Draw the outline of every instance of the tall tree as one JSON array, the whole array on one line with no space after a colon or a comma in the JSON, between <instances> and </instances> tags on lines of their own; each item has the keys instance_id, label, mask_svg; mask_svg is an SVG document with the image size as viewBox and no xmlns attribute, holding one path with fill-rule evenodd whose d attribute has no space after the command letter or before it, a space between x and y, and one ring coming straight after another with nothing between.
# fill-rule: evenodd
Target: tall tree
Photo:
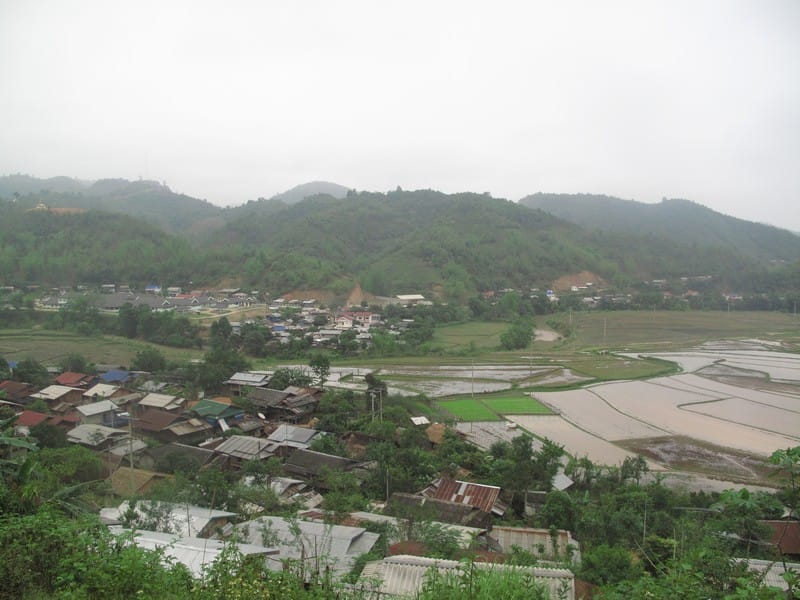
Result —
<instances>
[{"instance_id":1,"label":"tall tree","mask_svg":"<svg viewBox=\"0 0 800 600\"><path fill-rule=\"evenodd\" d=\"M311 358L309 362L309 366L316 376L319 384L323 386L330 372L330 361L327 355L321 352L316 352Z\"/></svg>"}]
</instances>

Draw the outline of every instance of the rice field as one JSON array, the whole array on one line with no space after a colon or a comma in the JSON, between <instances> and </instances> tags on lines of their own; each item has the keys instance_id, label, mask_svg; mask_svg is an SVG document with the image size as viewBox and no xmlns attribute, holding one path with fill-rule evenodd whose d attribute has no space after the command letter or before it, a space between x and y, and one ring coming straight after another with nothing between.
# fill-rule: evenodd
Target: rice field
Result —
<instances>
[{"instance_id":1,"label":"rice field","mask_svg":"<svg viewBox=\"0 0 800 600\"><path fill-rule=\"evenodd\" d=\"M558 414L554 418L523 415L506 417L537 435L550 438L576 457L586 455L594 461L606 464L617 464L635 449L652 458L669 455L669 465L689 464L704 472L759 477L757 470L747 465L741 457L763 462L775 449L797 446L800 440L800 356L768 349L759 351L747 344L733 349L730 345L719 344L697 352L659 353L658 358L677 359L683 366L704 374L686 373L643 380L600 383L566 391L533 392L533 396ZM713 378L715 373L724 375L724 381ZM777 385L770 377L781 379ZM665 454L662 446L672 448Z\"/></svg>"},{"instance_id":2,"label":"rice field","mask_svg":"<svg viewBox=\"0 0 800 600\"><path fill-rule=\"evenodd\" d=\"M55 364L71 353L80 353L93 363L129 366L138 351L155 345L143 341L108 335L88 337L65 331L43 330L19 330L7 329L0 331L0 355L8 360L18 360L31 357L47 365ZM194 349L182 349L163 346L157 346L170 360L185 361L202 356L202 352Z\"/></svg>"},{"instance_id":3,"label":"rice field","mask_svg":"<svg viewBox=\"0 0 800 600\"><path fill-rule=\"evenodd\" d=\"M493 397L481 399L483 403L495 412L502 415L507 414L552 414L552 411L546 406L537 401L536 399L528 396L510 396L508 397Z\"/></svg>"},{"instance_id":4,"label":"rice field","mask_svg":"<svg viewBox=\"0 0 800 600\"><path fill-rule=\"evenodd\" d=\"M721 366L744 371L750 371L749 375L760 374L775 380L800 382L800 355L767 351L742 350L738 351L719 351L708 350L692 352L647 354L653 357L676 362L685 372L695 372Z\"/></svg>"},{"instance_id":5,"label":"rice field","mask_svg":"<svg viewBox=\"0 0 800 600\"><path fill-rule=\"evenodd\" d=\"M718 400L696 404L684 405L682 409L722 420L749 426L753 423L759 423L758 428L770 432L778 433L787 436L797 436L800 432L800 413L753 402L740 398L727 398Z\"/></svg>"},{"instance_id":6,"label":"rice field","mask_svg":"<svg viewBox=\"0 0 800 600\"><path fill-rule=\"evenodd\" d=\"M586 431L580 429L559 416L519 415L513 415L506 418L540 438L547 438L563 446L568 453L576 457L587 456L595 462L607 465L617 465L622 463L626 457L636 457L635 453L628 451ZM650 466L654 470L659 467L655 464Z\"/></svg>"},{"instance_id":7,"label":"rice field","mask_svg":"<svg viewBox=\"0 0 800 600\"><path fill-rule=\"evenodd\" d=\"M571 320L575 335L571 343L584 347L627 348L659 348L696 346L709 340L768 336L772 338L797 336L798 321L791 314L759 311L632 311L585 311L572 313ZM567 315L559 315L555 317L566 322Z\"/></svg>"},{"instance_id":8,"label":"rice field","mask_svg":"<svg viewBox=\"0 0 800 600\"><path fill-rule=\"evenodd\" d=\"M637 438L655 437L669 435L668 431L635 419L619 412L588 388L560 392L534 393L534 397L540 400L570 423L580 423L580 427L589 433L606 440L613 441Z\"/></svg>"},{"instance_id":9,"label":"rice field","mask_svg":"<svg viewBox=\"0 0 800 600\"><path fill-rule=\"evenodd\" d=\"M500 336L508 327L508 323L496 322L471 322L459 324L437 327L432 342L436 345L443 347L446 351L460 351L472 349L482 350L491 349L497 349L500 345Z\"/></svg>"},{"instance_id":10,"label":"rice field","mask_svg":"<svg viewBox=\"0 0 800 600\"><path fill-rule=\"evenodd\" d=\"M439 407L461 420L466 421L495 421L500 420L500 417L479 401L471 398L448 400L439 402Z\"/></svg>"},{"instance_id":11,"label":"rice field","mask_svg":"<svg viewBox=\"0 0 800 600\"><path fill-rule=\"evenodd\" d=\"M800 413L789 421L798 435L792 438L775 432L774 416L762 411L749 425L737 422L745 419L734 414L729 415L729 421L686 410L685 406L707 401L709 396L686 391L681 391L660 385L658 380L651 381L623 382L593 386L592 390L618 411L643 422L653 424L674 434L699 440L719 446L733 448L765 456L770 455L775 449L796 446L800 440Z\"/></svg>"}]
</instances>

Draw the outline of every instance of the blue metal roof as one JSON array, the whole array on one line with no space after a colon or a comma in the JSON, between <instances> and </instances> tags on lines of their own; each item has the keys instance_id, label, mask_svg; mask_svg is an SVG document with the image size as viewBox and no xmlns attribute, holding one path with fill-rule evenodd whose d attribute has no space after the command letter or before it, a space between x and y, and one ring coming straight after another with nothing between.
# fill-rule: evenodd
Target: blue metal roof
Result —
<instances>
[{"instance_id":1,"label":"blue metal roof","mask_svg":"<svg viewBox=\"0 0 800 600\"><path fill-rule=\"evenodd\" d=\"M105 373L100 376L101 380L107 383L118 382L126 382L130 379L131 375L130 371L122 369L112 369Z\"/></svg>"}]
</instances>

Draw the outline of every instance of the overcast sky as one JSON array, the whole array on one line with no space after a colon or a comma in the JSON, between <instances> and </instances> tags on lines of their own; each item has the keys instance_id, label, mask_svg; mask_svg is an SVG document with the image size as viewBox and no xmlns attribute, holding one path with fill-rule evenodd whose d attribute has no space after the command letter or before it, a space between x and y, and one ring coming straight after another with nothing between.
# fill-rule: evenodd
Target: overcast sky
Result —
<instances>
[{"instance_id":1,"label":"overcast sky","mask_svg":"<svg viewBox=\"0 0 800 600\"><path fill-rule=\"evenodd\" d=\"M328 180L361 190L433 188L447 192L477 191L515 200L533 192L600 193L653 203L664 197L688 198L730 215L800 230L800 0L618 2L380 1L185 1L0 0L0 174L25 173L40 177L65 175L86 179L113 177L158 179L176 190L226 206L272 195L310 180Z\"/></svg>"}]
</instances>

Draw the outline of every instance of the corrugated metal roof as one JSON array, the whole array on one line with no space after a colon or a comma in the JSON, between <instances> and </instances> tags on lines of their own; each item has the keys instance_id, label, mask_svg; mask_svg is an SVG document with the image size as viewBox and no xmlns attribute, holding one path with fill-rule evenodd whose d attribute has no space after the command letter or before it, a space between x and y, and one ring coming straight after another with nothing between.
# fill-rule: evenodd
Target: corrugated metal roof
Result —
<instances>
[{"instance_id":1,"label":"corrugated metal roof","mask_svg":"<svg viewBox=\"0 0 800 600\"><path fill-rule=\"evenodd\" d=\"M357 462L343 457L313 451L305 449L297 449L291 455L285 463L285 471L303 476L315 475L325 468L338 471L346 470L353 467L358 464Z\"/></svg>"},{"instance_id":2,"label":"corrugated metal roof","mask_svg":"<svg viewBox=\"0 0 800 600\"><path fill-rule=\"evenodd\" d=\"M61 385L51 385L34 394L30 394L32 398L38 398L46 400L55 400L71 392L77 391L84 392L78 388L74 388Z\"/></svg>"},{"instance_id":3,"label":"corrugated metal roof","mask_svg":"<svg viewBox=\"0 0 800 600\"><path fill-rule=\"evenodd\" d=\"M190 419L190 420L172 425L166 428L176 436L181 436L205 431L209 431L214 428L209 424L199 419Z\"/></svg>"},{"instance_id":4,"label":"corrugated metal roof","mask_svg":"<svg viewBox=\"0 0 800 600\"><path fill-rule=\"evenodd\" d=\"M139 405L157 408L168 409L176 408L184 401L176 396L157 393L149 393L139 401Z\"/></svg>"},{"instance_id":5,"label":"corrugated metal roof","mask_svg":"<svg viewBox=\"0 0 800 600\"><path fill-rule=\"evenodd\" d=\"M393 536L389 536L389 543L394 543L402 541L401 528L403 524L401 519L388 515L359 511L350 513L350 517L358 524L362 522L379 523L389 523L395 526L397 533ZM486 531L485 529L476 527L470 527L435 521L430 524L440 526L444 531L452 532L458 535L460 547L467 549L474 541L477 536Z\"/></svg>"},{"instance_id":6,"label":"corrugated metal roof","mask_svg":"<svg viewBox=\"0 0 800 600\"><path fill-rule=\"evenodd\" d=\"M425 492L425 496L433 497L437 499L466 504L487 512L492 512L498 499L501 488L497 487L443 478L434 483L431 490Z\"/></svg>"},{"instance_id":7,"label":"corrugated metal roof","mask_svg":"<svg viewBox=\"0 0 800 600\"><path fill-rule=\"evenodd\" d=\"M241 408L213 400L203 399L192 407L191 411L201 417L209 417L224 418L245 412Z\"/></svg>"},{"instance_id":8,"label":"corrugated metal roof","mask_svg":"<svg viewBox=\"0 0 800 600\"><path fill-rule=\"evenodd\" d=\"M555 541L555 548L553 543L554 539L549 529L494 526L488 535L498 542L501 552L509 554L514 546L530 551L536 550L537 556L539 547L545 549L542 558L552 558L567 556L567 546L572 545L574 554L578 552L579 545L573 540L569 531L563 530L556 530ZM573 553L573 559L578 562L580 561Z\"/></svg>"},{"instance_id":9,"label":"corrugated metal roof","mask_svg":"<svg viewBox=\"0 0 800 600\"><path fill-rule=\"evenodd\" d=\"M271 407L280 404L289 394L285 392L277 390L273 390L268 388L253 388L248 395L248 399L257 406L262 407Z\"/></svg>"},{"instance_id":10,"label":"corrugated metal roof","mask_svg":"<svg viewBox=\"0 0 800 600\"><path fill-rule=\"evenodd\" d=\"M464 565L456 561L442 560L430 558L405 555L398 555L367 563L362 572L359 581L368 586L373 583L377 594L391 596L413 596L421 591L427 573L434 567L441 574L455 574ZM566 569L554 569L530 567L514 567L501 564L475 562L475 567L481 569L495 569L500 571L517 570L532 575L535 582L542 584L550 591L551 597L564 597L568 600L574 600L574 574ZM562 587L567 591L565 597L558 594Z\"/></svg>"},{"instance_id":11,"label":"corrugated metal roof","mask_svg":"<svg viewBox=\"0 0 800 600\"><path fill-rule=\"evenodd\" d=\"M252 543L265 543L270 546L274 544L280 549L280 559L305 560L321 568L329 567L332 571L342 574L350 571L356 558L371 549L379 538L379 534L368 532L363 528L334 525L305 521L291 521L278 517L269 516L236 525L236 529L243 535L242 539Z\"/></svg>"},{"instance_id":12,"label":"corrugated metal roof","mask_svg":"<svg viewBox=\"0 0 800 600\"><path fill-rule=\"evenodd\" d=\"M127 436L126 431L93 424L82 424L74 428L67 433L68 441L91 446L98 446L110 438L118 437L119 438Z\"/></svg>"},{"instance_id":13,"label":"corrugated metal roof","mask_svg":"<svg viewBox=\"0 0 800 600\"><path fill-rule=\"evenodd\" d=\"M133 493L137 493L145 486L153 480L162 480L171 476L165 474L139 469L127 467L119 467L109 478L114 493L120 496L126 496Z\"/></svg>"},{"instance_id":14,"label":"corrugated metal roof","mask_svg":"<svg viewBox=\"0 0 800 600\"><path fill-rule=\"evenodd\" d=\"M83 395L86 398L92 398L96 396L103 398L110 396L115 393L118 389L118 387L113 385L102 383L98 383L87 390Z\"/></svg>"},{"instance_id":15,"label":"corrugated metal roof","mask_svg":"<svg viewBox=\"0 0 800 600\"><path fill-rule=\"evenodd\" d=\"M95 402L77 407L77 411L82 415L86 417L92 416L105 413L116 410L118 408L116 404L110 400L104 400Z\"/></svg>"},{"instance_id":16,"label":"corrugated metal roof","mask_svg":"<svg viewBox=\"0 0 800 600\"><path fill-rule=\"evenodd\" d=\"M230 385L247 385L251 386L256 385L264 385L269 382L270 375L264 372L237 372L226 381L223 383Z\"/></svg>"},{"instance_id":17,"label":"corrugated metal roof","mask_svg":"<svg viewBox=\"0 0 800 600\"><path fill-rule=\"evenodd\" d=\"M0 390L5 391L5 398L8 400L23 400L37 388L32 385L27 383L7 380L0 382Z\"/></svg>"},{"instance_id":18,"label":"corrugated metal roof","mask_svg":"<svg viewBox=\"0 0 800 600\"><path fill-rule=\"evenodd\" d=\"M141 501L135 504L137 511L141 511L150 505L157 506L160 512L169 512L169 517L165 520L173 531L173 535L184 536L193 536L199 534L213 521L238 516L235 513L191 505L167 502L149 501ZM125 501L115 508L105 508L100 511L101 518L108 522L121 522L121 517L129 510L129 503Z\"/></svg>"},{"instance_id":19,"label":"corrugated metal roof","mask_svg":"<svg viewBox=\"0 0 800 600\"><path fill-rule=\"evenodd\" d=\"M55 378L55 382L60 385L68 386L85 383L91 381L92 376L81 373L66 371Z\"/></svg>"},{"instance_id":20,"label":"corrugated metal roof","mask_svg":"<svg viewBox=\"0 0 800 600\"><path fill-rule=\"evenodd\" d=\"M158 392L164 389L169 385L165 382L158 382L149 380L138 386L141 389L146 392Z\"/></svg>"},{"instance_id":21,"label":"corrugated metal roof","mask_svg":"<svg viewBox=\"0 0 800 600\"><path fill-rule=\"evenodd\" d=\"M784 554L800 554L800 522L791 520L764 520L759 522L769 528L770 532L770 542L778 546L779 550Z\"/></svg>"},{"instance_id":22,"label":"corrugated metal roof","mask_svg":"<svg viewBox=\"0 0 800 600\"><path fill-rule=\"evenodd\" d=\"M281 424L267 439L277 443L286 444L290 444L296 447L307 448L310 443L320 432L314 429L293 426L285 424Z\"/></svg>"},{"instance_id":23,"label":"corrugated metal roof","mask_svg":"<svg viewBox=\"0 0 800 600\"><path fill-rule=\"evenodd\" d=\"M108 453L118 456L128 456L131 452L136 453L142 451L148 447L147 443L142 440L134 439L135 440L123 443L110 449Z\"/></svg>"},{"instance_id":24,"label":"corrugated metal roof","mask_svg":"<svg viewBox=\"0 0 800 600\"><path fill-rule=\"evenodd\" d=\"M111 369L99 377L106 382L118 382L123 383L128 381L131 377L130 371L122 369Z\"/></svg>"},{"instance_id":25,"label":"corrugated metal roof","mask_svg":"<svg viewBox=\"0 0 800 600\"><path fill-rule=\"evenodd\" d=\"M175 535L143 530L137 530L134 535L134 541L138 547L152 550L163 549L165 557L169 557L186 566L196 578L202 576L204 568L212 563L224 548L225 542L218 540ZM244 556L261 555L267 556L277 554L279 549L247 544L236 543L236 547ZM121 534L128 531L120 527L110 527L112 533Z\"/></svg>"},{"instance_id":26,"label":"corrugated metal roof","mask_svg":"<svg viewBox=\"0 0 800 600\"><path fill-rule=\"evenodd\" d=\"M215 448L215 452L246 460L250 460L266 458L273 455L274 451L274 444L266 439L237 435L232 435Z\"/></svg>"},{"instance_id":27,"label":"corrugated metal roof","mask_svg":"<svg viewBox=\"0 0 800 600\"><path fill-rule=\"evenodd\" d=\"M136 427L148 431L158 432L168 427L181 417L180 416L164 410L153 408L148 408L137 418L135 423Z\"/></svg>"},{"instance_id":28,"label":"corrugated metal roof","mask_svg":"<svg viewBox=\"0 0 800 600\"><path fill-rule=\"evenodd\" d=\"M747 561L749 570L761 573L765 573L763 582L766 586L778 588L785 591L788 590L788 585L781 575L787 570L792 570L796 572L800 572L800 563L786 563L785 568L782 562L752 559L742 559Z\"/></svg>"},{"instance_id":29,"label":"corrugated metal roof","mask_svg":"<svg viewBox=\"0 0 800 600\"><path fill-rule=\"evenodd\" d=\"M25 410L16 415L17 419L14 425L26 427L32 427L41 423L49 418L47 414L37 412L35 411Z\"/></svg>"}]
</instances>

